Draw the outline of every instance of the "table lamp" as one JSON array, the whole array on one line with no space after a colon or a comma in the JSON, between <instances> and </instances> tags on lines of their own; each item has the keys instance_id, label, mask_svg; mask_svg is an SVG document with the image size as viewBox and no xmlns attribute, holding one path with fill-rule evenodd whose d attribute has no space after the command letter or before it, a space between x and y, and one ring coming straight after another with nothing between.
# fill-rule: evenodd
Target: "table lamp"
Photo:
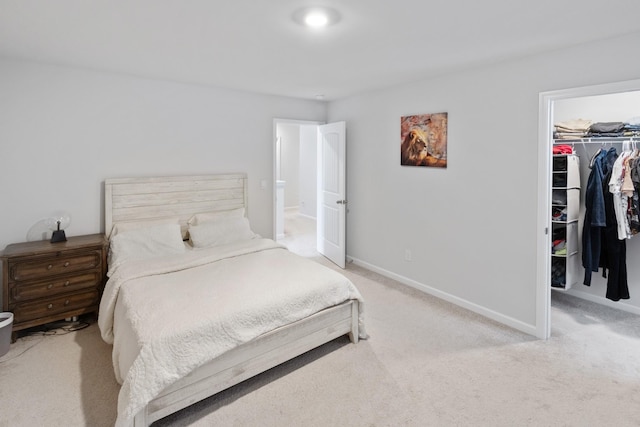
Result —
<instances>
[{"instance_id":1,"label":"table lamp","mask_svg":"<svg viewBox=\"0 0 640 427\"><path fill-rule=\"evenodd\" d=\"M47 224L52 233L50 242L52 243L63 242L67 240L64 229L70 225L71 217L69 213L63 212L59 212L50 217L47 220Z\"/></svg>"}]
</instances>

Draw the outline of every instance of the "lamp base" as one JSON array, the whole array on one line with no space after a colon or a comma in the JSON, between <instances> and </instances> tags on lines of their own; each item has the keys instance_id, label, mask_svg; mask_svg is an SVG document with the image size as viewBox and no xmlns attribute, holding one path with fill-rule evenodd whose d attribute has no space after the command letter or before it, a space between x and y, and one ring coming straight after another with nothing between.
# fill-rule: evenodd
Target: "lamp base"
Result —
<instances>
[{"instance_id":1,"label":"lamp base","mask_svg":"<svg viewBox=\"0 0 640 427\"><path fill-rule=\"evenodd\" d=\"M68 241L67 240L64 230L56 230L52 232L52 236L50 242L53 243Z\"/></svg>"}]
</instances>

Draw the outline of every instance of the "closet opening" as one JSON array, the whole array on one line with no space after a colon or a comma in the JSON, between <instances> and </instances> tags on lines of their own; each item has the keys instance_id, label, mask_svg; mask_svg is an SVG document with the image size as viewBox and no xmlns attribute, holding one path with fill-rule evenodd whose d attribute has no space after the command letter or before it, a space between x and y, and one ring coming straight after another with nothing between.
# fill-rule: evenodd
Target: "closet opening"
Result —
<instances>
[{"instance_id":1,"label":"closet opening","mask_svg":"<svg viewBox=\"0 0 640 427\"><path fill-rule=\"evenodd\" d=\"M632 126L619 129L618 123L630 125L640 122L640 80L630 81L540 93L540 99L538 160L539 164L538 201L538 250L536 306L536 336L547 340L551 334L551 298L560 298L565 294L624 311L640 315L640 261L640 235L622 239L627 253L623 255L629 293L629 299L612 300L607 293L612 270L608 270L609 275L605 278L601 267L592 273L589 286L585 285L585 269L583 265L583 234L585 225L587 185L594 161L599 153L613 151L618 157L622 152L640 148L640 133ZM569 125L567 129L556 128L556 124ZM587 220L588 224L593 224L590 212ZM587 227L587 243L592 233Z\"/></svg>"}]
</instances>

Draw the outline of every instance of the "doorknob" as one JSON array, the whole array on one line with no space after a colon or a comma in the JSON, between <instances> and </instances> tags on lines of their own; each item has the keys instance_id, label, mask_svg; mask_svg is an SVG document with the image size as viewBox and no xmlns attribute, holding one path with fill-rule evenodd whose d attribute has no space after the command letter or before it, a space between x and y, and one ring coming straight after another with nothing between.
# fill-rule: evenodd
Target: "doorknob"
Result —
<instances>
[{"instance_id":1,"label":"doorknob","mask_svg":"<svg viewBox=\"0 0 640 427\"><path fill-rule=\"evenodd\" d=\"M345 205L347 204L347 200L340 200L336 201L337 204L341 204Z\"/></svg>"}]
</instances>

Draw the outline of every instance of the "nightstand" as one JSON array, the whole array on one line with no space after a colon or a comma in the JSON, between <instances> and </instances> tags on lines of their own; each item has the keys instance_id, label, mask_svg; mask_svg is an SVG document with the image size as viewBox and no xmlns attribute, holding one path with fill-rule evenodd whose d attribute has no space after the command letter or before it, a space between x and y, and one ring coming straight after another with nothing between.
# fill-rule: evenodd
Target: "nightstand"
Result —
<instances>
[{"instance_id":1,"label":"nightstand","mask_svg":"<svg viewBox=\"0 0 640 427\"><path fill-rule=\"evenodd\" d=\"M14 313L13 336L14 340L17 331L51 322L84 314L98 311L101 296L106 280L108 243L103 233L90 235L68 237L66 242L51 243L44 241L10 244L0 254L2 262L2 311L10 311Z\"/></svg>"}]
</instances>

